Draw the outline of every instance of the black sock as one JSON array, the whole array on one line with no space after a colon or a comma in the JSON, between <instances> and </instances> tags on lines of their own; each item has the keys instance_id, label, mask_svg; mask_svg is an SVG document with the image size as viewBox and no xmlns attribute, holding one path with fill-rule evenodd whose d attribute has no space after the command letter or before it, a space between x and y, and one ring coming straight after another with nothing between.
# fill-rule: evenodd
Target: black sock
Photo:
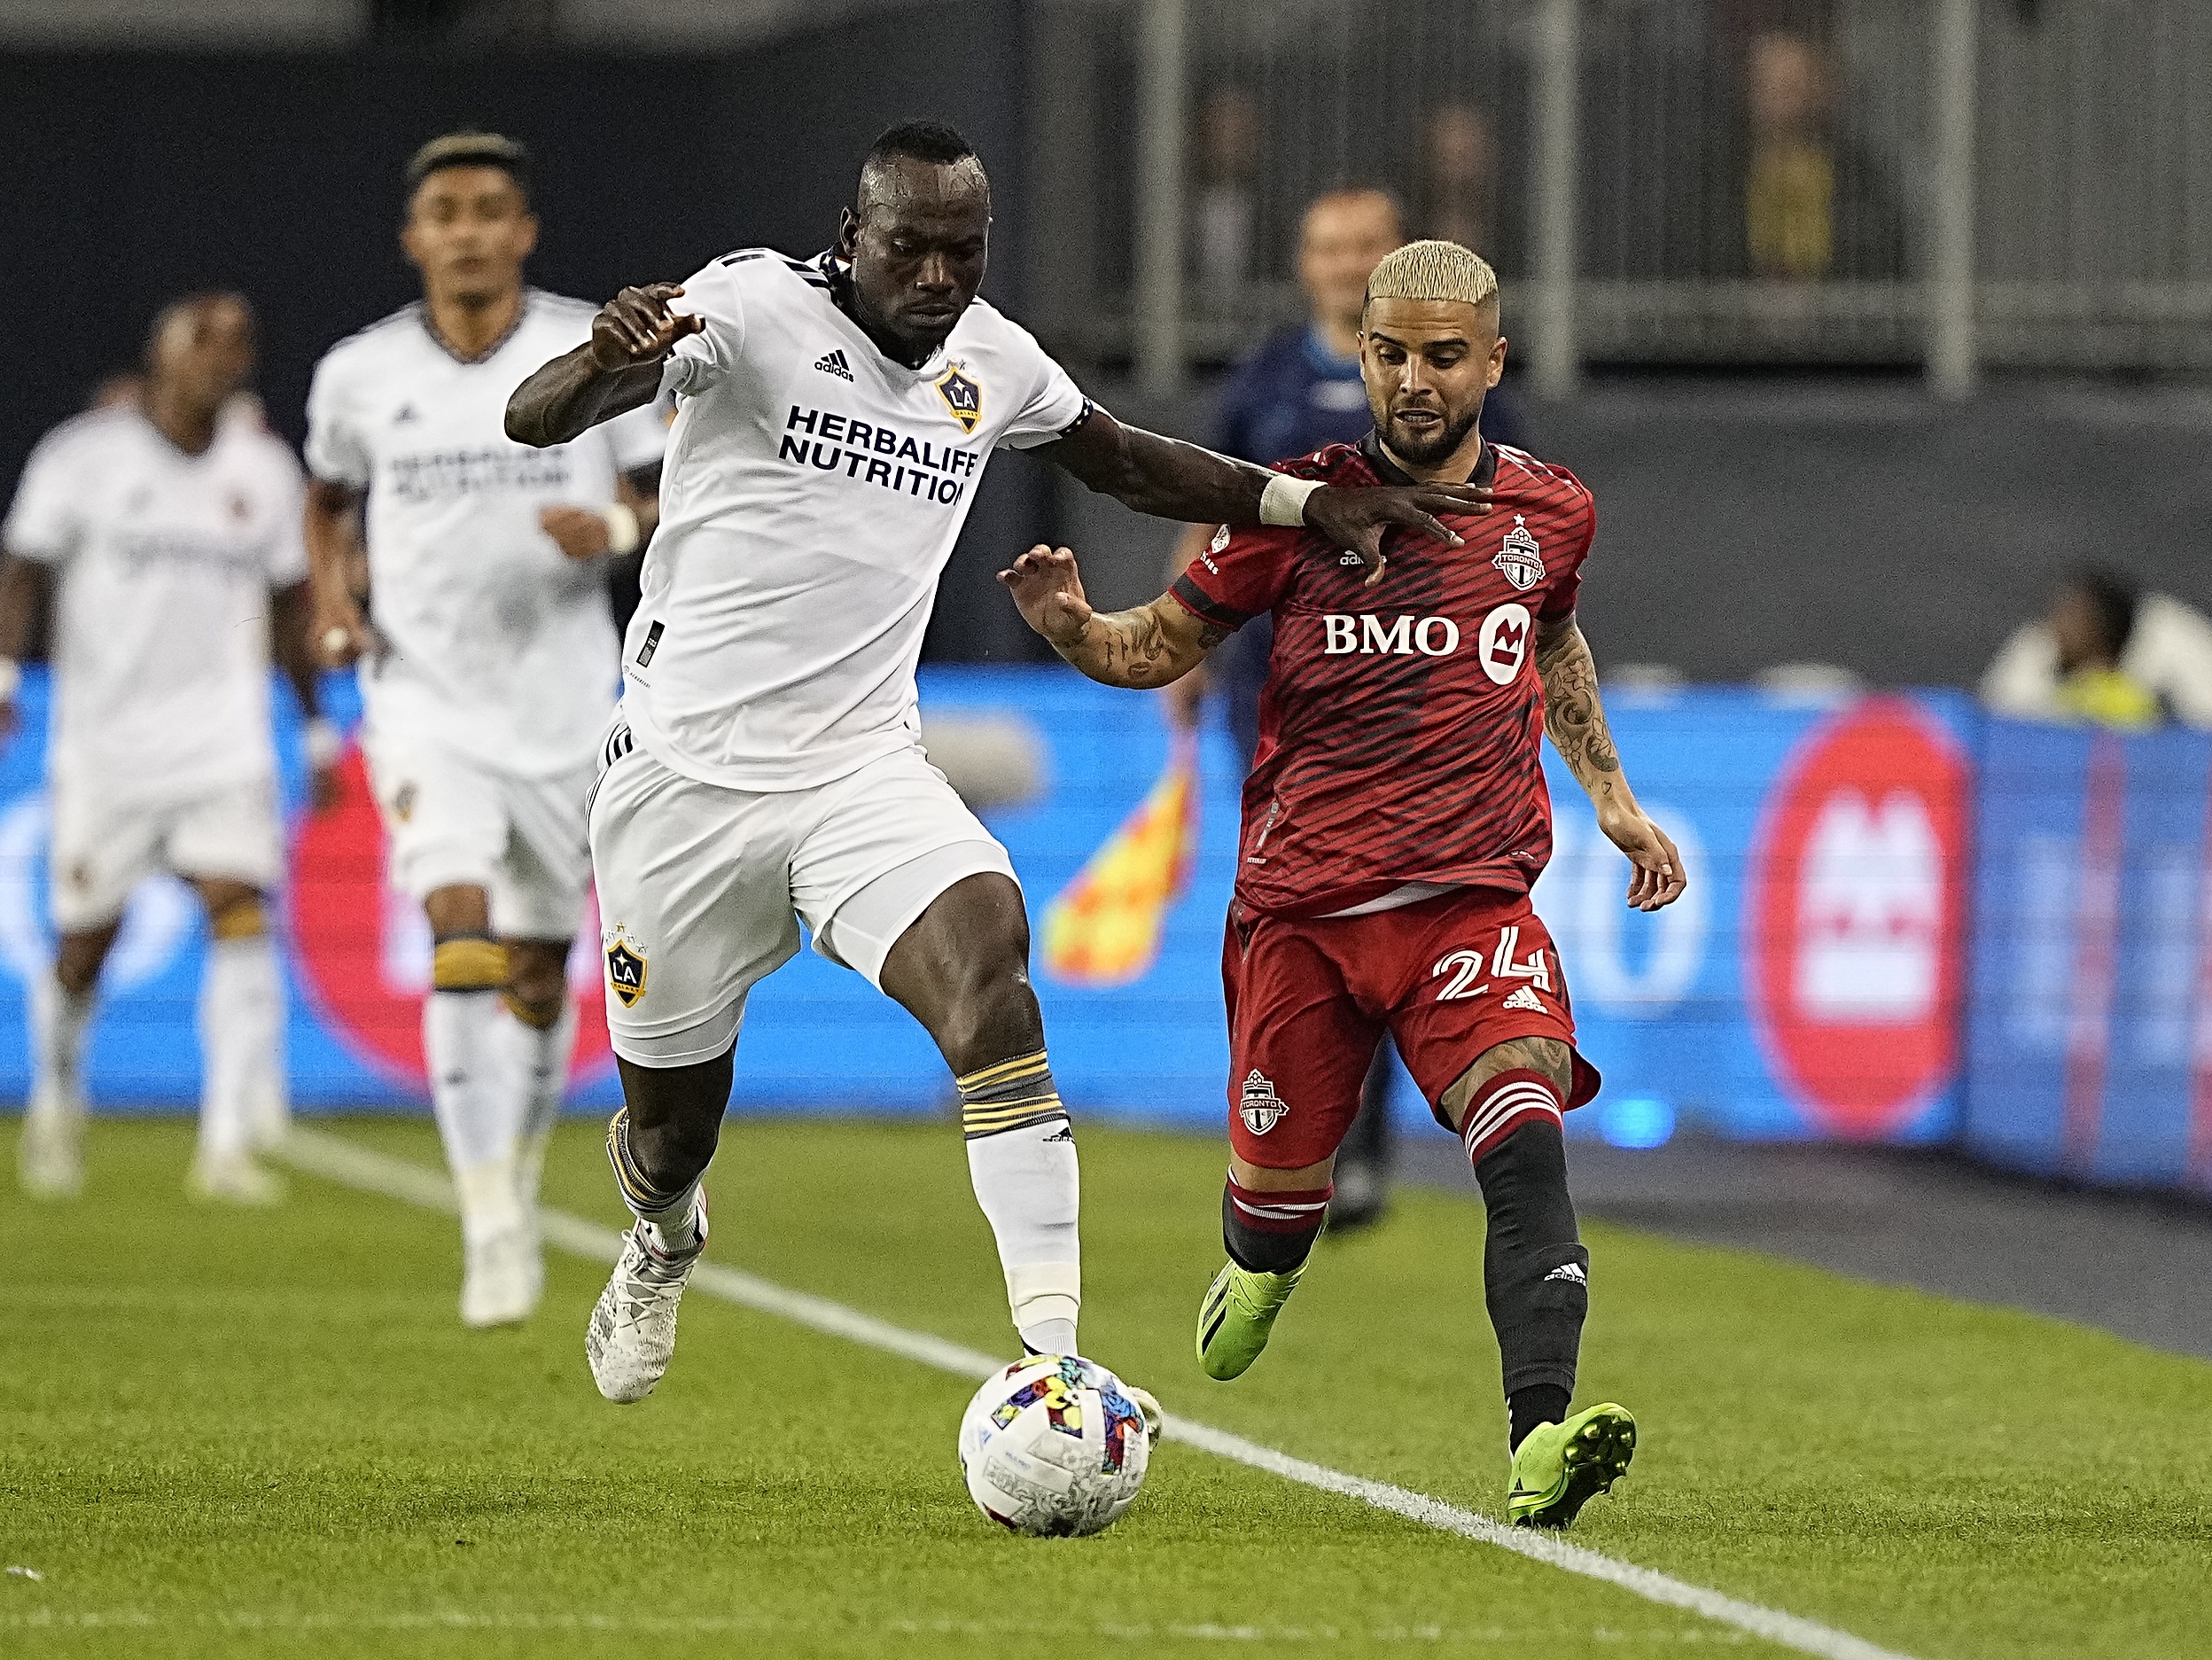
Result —
<instances>
[{"instance_id":1,"label":"black sock","mask_svg":"<svg viewBox=\"0 0 2212 1660\"><path fill-rule=\"evenodd\" d=\"M1223 1201L1223 1236L1226 1250L1235 1264L1249 1272L1289 1273L1305 1261L1320 1231L1331 1188L1296 1191L1247 1189L1231 1178L1226 1182Z\"/></svg>"},{"instance_id":2,"label":"black sock","mask_svg":"<svg viewBox=\"0 0 2212 1660\"><path fill-rule=\"evenodd\" d=\"M1560 1124L1547 1117L1530 1117L1509 1133L1476 1167L1489 1216L1484 1262L1486 1301L1499 1346L1514 1444L1536 1422L1562 1418L1575 1385L1581 1329L1586 1315L1588 1254L1578 1242L1575 1213L1567 1186L1563 1136Z\"/></svg>"},{"instance_id":3,"label":"black sock","mask_svg":"<svg viewBox=\"0 0 2212 1660\"><path fill-rule=\"evenodd\" d=\"M1564 1422L1571 1398L1569 1391L1554 1384L1537 1383L1515 1391L1507 1398L1509 1422L1509 1448L1515 1452L1528 1434L1541 1424Z\"/></svg>"}]
</instances>

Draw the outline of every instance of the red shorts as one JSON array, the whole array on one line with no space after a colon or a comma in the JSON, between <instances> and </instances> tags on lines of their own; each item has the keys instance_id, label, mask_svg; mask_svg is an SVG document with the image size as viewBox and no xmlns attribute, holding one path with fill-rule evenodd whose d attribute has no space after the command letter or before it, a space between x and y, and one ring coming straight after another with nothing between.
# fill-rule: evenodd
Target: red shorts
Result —
<instances>
[{"instance_id":1,"label":"red shorts","mask_svg":"<svg viewBox=\"0 0 2212 1660\"><path fill-rule=\"evenodd\" d=\"M1332 1157L1359 1110L1363 1079L1386 1029L1440 1123L1451 1127L1439 1104L1444 1093L1487 1050L1508 1040L1539 1036L1574 1044L1574 1026L1564 978L1551 938L1525 895L1495 888L1466 888L1387 911L1355 917L1294 920L1258 915L1239 923L1233 908L1222 963L1233 1062L1228 1093L1231 1144L1235 1156L1263 1169L1298 1169ZM1570 1108L1595 1095L1600 1074L1576 1053Z\"/></svg>"}]
</instances>

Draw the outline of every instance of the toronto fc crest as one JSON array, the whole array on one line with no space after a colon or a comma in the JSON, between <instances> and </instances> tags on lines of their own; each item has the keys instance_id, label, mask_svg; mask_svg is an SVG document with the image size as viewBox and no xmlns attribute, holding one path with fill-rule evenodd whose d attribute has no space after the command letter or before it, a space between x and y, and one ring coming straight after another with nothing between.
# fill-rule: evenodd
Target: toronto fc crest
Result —
<instances>
[{"instance_id":1,"label":"toronto fc crest","mask_svg":"<svg viewBox=\"0 0 2212 1660\"><path fill-rule=\"evenodd\" d=\"M1536 538L1525 529L1525 515L1516 515L1515 527L1505 534L1502 549L1492 562L1516 590L1525 591L1544 579L1546 573Z\"/></svg>"},{"instance_id":2,"label":"toronto fc crest","mask_svg":"<svg viewBox=\"0 0 2212 1660\"><path fill-rule=\"evenodd\" d=\"M1271 1081L1255 1069L1250 1072L1242 1086L1240 1114L1246 1126L1253 1135L1266 1135L1287 1113L1289 1108L1278 1096Z\"/></svg>"}]
</instances>

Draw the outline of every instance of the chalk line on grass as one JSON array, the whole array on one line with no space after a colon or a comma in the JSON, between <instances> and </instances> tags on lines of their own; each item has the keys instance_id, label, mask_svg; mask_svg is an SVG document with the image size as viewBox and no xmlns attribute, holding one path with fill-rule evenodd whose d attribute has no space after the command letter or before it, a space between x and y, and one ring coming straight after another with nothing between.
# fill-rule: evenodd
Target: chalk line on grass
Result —
<instances>
[{"instance_id":1,"label":"chalk line on grass","mask_svg":"<svg viewBox=\"0 0 2212 1660\"><path fill-rule=\"evenodd\" d=\"M1823 1660L1909 1660L1906 1656L1842 1631L1605 1555L1546 1533L1507 1526L1478 1513L1411 1490L1322 1466L1172 1413L1164 1423L1165 1438L1302 1485L1353 1499L1424 1525L1505 1549L1566 1571L1609 1584L1656 1603L1680 1609ZM979 1379L1005 1364L1005 1359L891 1323L833 1300L782 1286L743 1271L704 1261L692 1271L691 1287L710 1296L963 1377ZM451 1214L458 1210L450 1181L444 1173L368 1149L344 1138L296 1126L277 1152L296 1167L348 1187ZM620 1252L620 1234L569 1212L541 1211L541 1227L547 1243L590 1260L611 1266Z\"/></svg>"}]
</instances>

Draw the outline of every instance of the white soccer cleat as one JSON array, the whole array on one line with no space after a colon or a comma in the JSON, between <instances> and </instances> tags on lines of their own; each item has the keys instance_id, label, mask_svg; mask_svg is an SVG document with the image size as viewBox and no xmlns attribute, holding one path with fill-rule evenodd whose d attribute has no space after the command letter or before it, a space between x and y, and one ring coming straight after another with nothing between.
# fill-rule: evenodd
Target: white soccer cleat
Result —
<instances>
[{"instance_id":1,"label":"white soccer cleat","mask_svg":"<svg viewBox=\"0 0 2212 1660\"><path fill-rule=\"evenodd\" d=\"M462 1323L474 1329L523 1322L534 1312L541 1295L543 1281L542 1259L534 1230L518 1225L487 1234L465 1248L464 1276L460 1300Z\"/></svg>"},{"instance_id":2,"label":"white soccer cleat","mask_svg":"<svg viewBox=\"0 0 2212 1660\"><path fill-rule=\"evenodd\" d=\"M64 1199L76 1196L82 1188L85 1111L82 1103L50 1088L42 1088L25 1113L19 1148L19 1178L23 1191L33 1198Z\"/></svg>"},{"instance_id":3,"label":"white soccer cleat","mask_svg":"<svg viewBox=\"0 0 2212 1660\"><path fill-rule=\"evenodd\" d=\"M1149 1440L1157 1444L1164 1429L1164 1414L1157 1398L1148 1391L1128 1383L1125 1379L1121 1381L1124 1391L1138 1409L1145 1425Z\"/></svg>"},{"instance_id":4,"label":"white soccer cleat","mask_svg":"<svg viewBox=\"0 0 2212 1660\"><path fill-rule=\"evenodd\" d=\"M278 1204L284 1196L285 1188L281 1177L259 1164L247 1152L197 1156L185 1181L188 1195L196 1200L243 1206L264 1207Z\"/></svg>"},{"instance_id":5,"label":"white soccer cleat","mask_svg":"<svg viewBox=\"0 0 2212 1660\"><path fill-rule=\"evenodd\" d=\"M634 1403L651 1393L673 1358L679 1305L688 1276L704 1250L708 1229L704 1192L697 1207L698 1246L678 1258L664 1254L647 1243L644 1221L636 1222L625 1236L620 1258L593 1312L587 1331L587 1355L596 1386L606 1399L619 1404Z\"/></svg>"}]
</instances>

